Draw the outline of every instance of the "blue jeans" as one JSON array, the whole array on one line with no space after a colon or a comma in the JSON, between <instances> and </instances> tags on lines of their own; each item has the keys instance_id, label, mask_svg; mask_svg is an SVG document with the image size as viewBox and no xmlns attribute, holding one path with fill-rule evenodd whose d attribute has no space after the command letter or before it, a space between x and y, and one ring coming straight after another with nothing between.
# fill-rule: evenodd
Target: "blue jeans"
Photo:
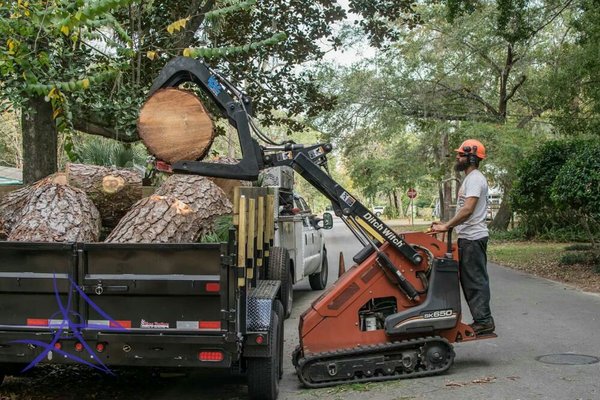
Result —
<instances>
[{"instance_id":1,"label":"blue jeans","mask_svg":"<svg viewBox=\"0 0 600 400\"><path fill-rule=\"evenodd\" d=\"M487 324L493 321L490 308L490 296L489 277L487 271L487 247L488 237L476 240L458 239L460 281L467 302L474 320L477 323Z\"/></svg>"}]
</instances>

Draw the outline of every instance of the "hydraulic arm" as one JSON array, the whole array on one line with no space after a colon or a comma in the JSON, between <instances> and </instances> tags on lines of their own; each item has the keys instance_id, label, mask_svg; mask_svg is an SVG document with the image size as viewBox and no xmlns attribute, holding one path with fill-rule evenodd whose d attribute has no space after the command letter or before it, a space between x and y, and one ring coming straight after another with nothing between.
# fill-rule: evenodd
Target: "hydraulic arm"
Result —
<instances>
[{"instance_id":1,"label":"hydraulic arm","mask_svg":"<svg viewBox=\"0 0 600 400\"><path fill-rule=\"evenodd\" d=\"M168 63L154 83L150 93L164 87L175 86L185 82L195 82L237 130L243 158L234 165L216 164L193 160L176 162L171 167L173 172L245 180L257 180L260 169L288 165L331 201L335 212L351 230L363 246L354 258L356 265L349 270L301 315L299 330L300 343L292 358L300 380L309 387L321 387L347 382L366 382L437 374L447 370L453 362L454 352L451 343L492 337L496 335L477 336L469 326L462 323L457 250L452 244L449 233L447 245L428 234L416 232L396 233L332 178L327 171L327 154L333 149L330 144L303 145L292 143L277 144L267 139L253 123L251 101L224 78L200 62L192 59L180 57ZM270 145L261 146L252 136L251 131Z\"/></svg>"}]
</instances>

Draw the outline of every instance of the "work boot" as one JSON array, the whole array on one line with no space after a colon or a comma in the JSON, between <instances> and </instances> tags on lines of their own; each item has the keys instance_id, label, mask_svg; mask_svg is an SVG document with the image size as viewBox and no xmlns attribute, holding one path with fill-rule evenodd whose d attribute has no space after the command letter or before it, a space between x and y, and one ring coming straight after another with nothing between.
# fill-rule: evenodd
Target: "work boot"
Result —
<instances>
[{"instance_id":1,"label":"work boot","mask_svg":"<svg viewBox=\"0 0 600 400\"><path fill-rule=\"evenodd\" d=\"M486 323L473 322L470 326L472 328L476 335L482 335L489 334L493 333L495 329L495 325L493 319Z\"/></svg>"}]
</instances>

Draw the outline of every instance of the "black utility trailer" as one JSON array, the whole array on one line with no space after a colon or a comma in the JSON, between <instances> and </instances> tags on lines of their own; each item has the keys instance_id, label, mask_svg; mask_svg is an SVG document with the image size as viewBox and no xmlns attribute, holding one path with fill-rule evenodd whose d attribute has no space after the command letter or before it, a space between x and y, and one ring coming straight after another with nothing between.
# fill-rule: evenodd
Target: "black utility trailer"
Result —
<instances>
[{"instance_id":1,"label":"black utility trailer","mask_svg":"<svg viewBox=\"0 0 600 400\"><path fill-rule=\"evenodd\" d=\"M228 243L204 244L31 243L0 242L0 377L30 369L41 363L82 364L110 373L112 367L129 366L190 369L206 368L219 369L247 375L250 397L260 399L276 399L282 373L283 309L279 299L280 281L260 279L266 275L265 268L284 268L268 258L273 232L273 200L265 188L242 188L241 194L236 194L234 225L230 231Z\"/></svg>"}]
</instances>

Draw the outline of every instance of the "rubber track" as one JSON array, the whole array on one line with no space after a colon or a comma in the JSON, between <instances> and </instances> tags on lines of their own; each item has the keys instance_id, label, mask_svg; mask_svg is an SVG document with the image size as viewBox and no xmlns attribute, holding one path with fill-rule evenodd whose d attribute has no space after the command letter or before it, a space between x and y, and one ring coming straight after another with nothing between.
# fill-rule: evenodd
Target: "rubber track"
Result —
<instances>
[{"instance_id":1,"label":"rubber track","mask_svg":"<svg viewBox=\"0 0 600 400\"><path fill-rule=\"evenodd\" d=\"M433 337L419 338L352 349L343 349L330 352L316 353L304 358L299 358L299 347L294 353L294 363L299 378L306 387L313 388L320 388L333 386L348 383L357 383L378 382L399 379L404 379L428 376L440 374L448 370L453 363L455 354L452 346L445 338L437 337ZM313 364L321 362L331 362L342 361L346 358L351 358L355 360L361 356L369 357L395 353L406 350L419 350L420 355L424 346L429 344L436 344L445 346L448 351L445 364L432 369L421 362L419 365L420 370L409 372L405 371L399 372L395 372L389 375L377 375L358 377L342 377L338 380L323 382L312 382L307 379L308 370Z\"/></svg>"}]
</instances>

